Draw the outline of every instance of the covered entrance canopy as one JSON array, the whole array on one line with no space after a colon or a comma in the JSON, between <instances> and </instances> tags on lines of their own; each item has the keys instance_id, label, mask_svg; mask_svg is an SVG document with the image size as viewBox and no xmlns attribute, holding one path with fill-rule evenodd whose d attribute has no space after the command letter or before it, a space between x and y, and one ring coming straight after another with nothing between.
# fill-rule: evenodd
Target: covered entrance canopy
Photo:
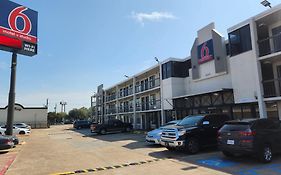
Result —
<instances>
[{"instance_id":1,"label":"covered entrance canopy","mask_svg":"<svg viewBox=\"0 0 281 175\"><path fill-rule=\"evenodd\" d=\"M188 115L208 113L224 113L229 115L232 119L243 118L256 118L258 115L258 109L257 102L247 103L235 104L234 100L233 89L221 89L198 94L192 94L173 98L174 109L176 112L176 116L178 120Z\"/></svg>"}]
</instances>

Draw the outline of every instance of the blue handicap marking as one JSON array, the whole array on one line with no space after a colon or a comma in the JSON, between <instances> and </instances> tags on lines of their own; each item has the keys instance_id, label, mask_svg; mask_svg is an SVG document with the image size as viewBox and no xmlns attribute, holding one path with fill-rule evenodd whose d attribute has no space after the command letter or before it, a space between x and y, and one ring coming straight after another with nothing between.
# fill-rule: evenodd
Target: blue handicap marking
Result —
<instances>
[{"instance_id":1,"label":"blue handicap marking","mask_svg":"<svg viewBox=\"0 0 281 175\"><path fill-rule=\"evenodd\" d=\"M227 160L221 159L217 157L212 157L214 158L202 159L197 161L198 163L206 165L213 167L220 168L230 167L236 165L237 163Z\"/></svg>"}]
</instances>

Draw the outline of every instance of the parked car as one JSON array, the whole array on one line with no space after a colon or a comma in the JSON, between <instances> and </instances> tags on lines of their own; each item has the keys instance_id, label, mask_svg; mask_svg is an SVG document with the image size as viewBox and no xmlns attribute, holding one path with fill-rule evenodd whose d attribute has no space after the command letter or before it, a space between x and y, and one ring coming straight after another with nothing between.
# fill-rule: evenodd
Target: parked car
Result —
<instances>
[{"instance_id":1,"label":"parked car","mask_svg":"<svg viewBox=\"0 0 281 175\"><path fill-rule=\"evenodd\" d=\"M25 128L31 130L31 126L24 123L16 123L13 125L19 128Z\"/></svg>"},{"instance_id":2,"label":"parked car","mask_svg":"<svg viewBox=\"0 0 281 175\"><path fill-rule=\"evenodd\" d=\"M10 136L4 136L9 138L13 141L14 145L18 145L19 144L19 140L17 136L14 135Z\"/></svg>"},{"instance_id":3,"label":"parked car","mask_svg":"<svg viewBox=\"0 0 281 175\"><path fill-rule=\"evenodd\" d=\"M279 120L263 119L245 119L243 120L238 120L226 122L226 124L219 130L218 135L218 140L219 148L223 153L226 156L230 157L236 154L240 154L255 155L263 162L267 163L272 161L273 155L275 153L281 152L281 129Z\"/></svg>"},{"instance_id":4,"label":"parked car","mask_svg":"<svg viewBox=\"0 0 281 175\"><path fill-rule=\"evenodd\" d=\"M87 120L78 120L73 123L73 127L76 129L89 128L90 128L91 122Z\"/></svg>"},{"instance_id":5,"label":"parked car","mask_svg":"<svg viewBox=\"0 0 281 175\"><path fill-rule=\"evenodd\" d=\"M132 124L130 123L125 123L120 120L114 119L113 120L109 120L104 123L100 124L96 123L91 124L91 132L93 133L106 134L108 132L122 132L120 131L128 132L132 130L133 128Z\"/></svg>"},{"instance_id":6,"label":"parked car","mask_svg":"<svg viewBox=\"0 0 281 175\"><path fill-rule=\"evenodd\" d=\"M146 142L152 144L160 144L160 140L163 128L166 126L174 125L180 122L182 120L173 120L175 121L171 121L158 128L151 131L147 133L146 138Z\"/></svg>"},{"instance_id":7,"label":"parked car","mask_svg":"<svg viewBox=\"0 0 281 175\"><path fill-rule=\"evenodd\" d=\"M11 138L4 136L0 136L0 150L5 150L10 149L14 147L14 144Z\"/></svg>"},{"instance_id":8,"label":"parked car","mask_svg":"<svg viewBox=\"0 0 281 175\"><path fill-rule=\"evenodd\" d=\"M183 149L190 153L194 154L199 152L200 148L212 146L217 146L217 134L218 130L222 127L225 122L229 120L229 116L222 114L199 114L197 115L193 115L185 117L182 121L175 125L164 127L162 132L160 144L164 146L170 150L179 149Z\"/></svg>"},{"instance_id":9,"label":"parked car","mask_svg":"<svg viewBox=\"0 0 281 175\"><path fill-rule=\"evenodd\" d=\"M24 128L20 128L13 126L13 134L17 135L19 134L22 135L29 134L32 132L28 129ZM0 135L5 135L6 127L7 126L0 126Z\"/></svg>"}]
</instances>

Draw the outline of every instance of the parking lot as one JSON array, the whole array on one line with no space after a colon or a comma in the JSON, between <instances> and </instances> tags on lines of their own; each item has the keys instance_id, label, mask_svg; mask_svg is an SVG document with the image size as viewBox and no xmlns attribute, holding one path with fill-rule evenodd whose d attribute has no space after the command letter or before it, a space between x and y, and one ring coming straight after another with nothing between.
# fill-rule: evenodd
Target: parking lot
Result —
<instances>
[{"instance_id":1,"label":"parking lot","mask_svg":"<svg viewBox=\"0 0 281 175\"><path fill-rule=\"evenodd\" d=\"M268 174L281 174L281 155L274 159L272 163L268 164L262 164L253 158L245 157L238 157L234 159L226 159L220 152L215 149L209 149L195 155L191 155L178 151L168 151L163 147L152 145L146 145L143 134L123 133L100 135L93 134L88 130L73 130L71 125L63 125L59 126L54 126L48 129L33 129L31 136L20 136L21 144L9 152L2 152L0 155L0 173L4 174L4 169L9 167L6 174L10 175L27 174L25 175L36 174L115 174L119 175L130 174L138 175L149 174L237 174L245 175Z\"/></svg>"}]
</instances>

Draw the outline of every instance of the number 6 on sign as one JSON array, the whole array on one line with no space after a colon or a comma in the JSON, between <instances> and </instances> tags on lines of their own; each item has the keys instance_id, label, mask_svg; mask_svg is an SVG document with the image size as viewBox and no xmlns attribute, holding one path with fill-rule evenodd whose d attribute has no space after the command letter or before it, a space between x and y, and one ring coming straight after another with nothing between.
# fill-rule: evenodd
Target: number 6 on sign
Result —
<instances>
[{"instance_id":1,"label":"number 6 on sign","mask_svg":"<svg viewBox=\"0 0 281 175\"><path fill-rule=\"evenodd\" d=\"M20 6L11 11L11 13L9 15L8 22L11 29L15 31L23 33L28 35L30 32L32 28L31 22L27 15L21 12L27 11L25 10L29 9L23 6ZM24 23L23 28L22 30L18 28L17 24L17 20L18 18L22 18Z\"/></svg>"}]
</instances>

